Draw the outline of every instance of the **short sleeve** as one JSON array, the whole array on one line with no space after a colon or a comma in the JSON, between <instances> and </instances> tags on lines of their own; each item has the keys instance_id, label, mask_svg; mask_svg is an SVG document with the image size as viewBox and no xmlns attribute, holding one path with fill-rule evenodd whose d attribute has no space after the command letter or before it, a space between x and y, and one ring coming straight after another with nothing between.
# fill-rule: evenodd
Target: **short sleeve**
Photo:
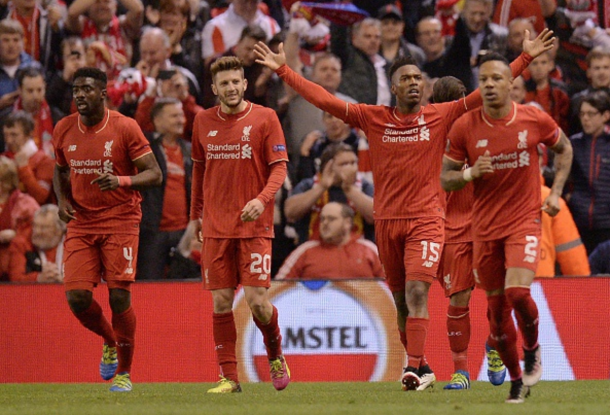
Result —
<instances>
[{"instance_id":1,"label":"short sleeve","mask_svg":"<svg viewBox=\"0 0 610 415\"><path fill-rule=\"evenodd\" d=\"M64 128L61 127L65 124L63 123L58 123L55 127L53 131L52 143L53 145L56 163L57 165L62 166L66 166L67 162L64 155L62 147L63 143L63 134Z\"/></svg>"},{"instance_id":2,"label":"short sleeve","mask_svg":"<svg viewBox=\"0 0 610 415\"><path fill-rule=\"evenodd\" d=\"M536 111L538 119L538 124L540 139L540 143L544 143L547 147L551 147L557 144L560 138L560 130L558 126L554 120L546 112L540 111Z\"/></svg>"},{"instance_id":3,"label":"short sleeve","mask_svg":"<svg viewBox=\"0 0 610 415\"><path fill-rule=\"evenodd\" d=\"M464 162L467 158L466 140L467 136L467 121L466 117L461 117L454 123L447 136L448 144L444 155L456 162Z\"/></svg>"},{"instance_id":4,"label":"short sleeve","mask_svg":"<svg viewBox=\"0 0 610 415\"><path fill-rule=\"evenodd\" d=\"M126 146L129 158L133 161L138 159L147 154L152 152L150 145L136 121L130 118L125 118L126 122L126 133L122 136L127 138Z\"/></svg>"},{"instance_id":5,"label":"short sleeve","mask_svg":"<svg viewBox=\"0 0 610 415\"><path fill-rule=\"evenodd\" d=\"M265 146L264 151L266 160L269 165L280 161L288 161L288 156L287 154L285 137L278 118L275 112L270 110L271 111L266 112L267 120L267 132L264 143Z\"/></svg>"}]
</instances>

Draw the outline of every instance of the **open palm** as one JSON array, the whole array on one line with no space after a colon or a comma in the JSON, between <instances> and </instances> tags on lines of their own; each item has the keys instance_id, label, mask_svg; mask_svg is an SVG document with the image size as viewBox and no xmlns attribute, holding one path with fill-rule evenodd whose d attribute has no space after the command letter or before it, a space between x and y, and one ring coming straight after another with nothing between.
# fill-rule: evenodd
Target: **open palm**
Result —
<instances>
[{"instance_id":1,"label":"open palm","mask_svg":"<svg viewBox=\"0 0 610 415\"><path fill-rule=\"evenodd\" d=\"M525 32L525 38L522 45L524 52L535 58L545 52L552 49L555 39L554 35L553 37L554 32L546 28L533 40L529 40L530 33L528 29Z\"/></svg>"},{"instance_id":2,"label":"open palm","mask_svg":"<svg viewBox=\"0 0 610 415\"><path fill-rule=\"evenodd\" d=\"M283 47L283 43L280 43L279 48L279 53L274 53L264 42L260 41L254 46L254 50L257 57L256 62L265 66L273 70L274 71L286 63L286 58Z\"/></svg>"}]
</instances>

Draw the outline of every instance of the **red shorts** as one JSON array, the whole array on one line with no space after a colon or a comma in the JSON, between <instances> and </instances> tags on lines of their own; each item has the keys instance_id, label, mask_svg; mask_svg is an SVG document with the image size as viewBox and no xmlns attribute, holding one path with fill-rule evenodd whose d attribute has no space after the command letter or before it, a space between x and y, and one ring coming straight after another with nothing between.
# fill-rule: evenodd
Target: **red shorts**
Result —
<instances>
[{"instance_id":1,"label":"red shorts","mask_svg":"<svg viewBox=\"0 0 610 415\"><path fill-rule=\"evenodd\" d=\"M438 280L444 290L446 298L454 294L469 289L474 288L475 284L474 277L472 270L473 258L473 242L460 242L456 243L445 243L439 267Z\"/></svg>"},{"instance_id":2,"label":"red shorts","mask_svg":"<svg viewBox=\"0 0 610 415\"><path fill-rule=\"evenodd\" d=\"M436 278L444 239L444 219L440 217L421 217L423 218L380 220L375 221L376 242L378 246L380 258L384 268L389 287L392 292L405 292L405 281L412 280L423 281L431 284Z\"/></svg>"},{"instance_id":3,"label":"red shorts","mask_svg":"<svg viewBox=\"0 0 610 415\"><path fill-rule=\"evenodd\" d=\"M504 288L506 272L507 268L524 268L535 272L539 261L540 241L541 233L541 229L534 229L529 232L521 232L518 234L508 236L501 239L488 241L475 241L473 245L474 271L475 280L478 286L487 291L492 291Z\"/></svg>"},{"instance_id":4,"label":"red shorts","mask_svg":"<svg viewBox=\"0 0 610 415\"><path fill-rule=\"evenodd\" d=\"M245 286L270 287L271 273L271 264L272 240L268 238L231 238L227 239L215 238L204 238L202 245L202 273L204 289L211 290L227 288L236 288L240 283Z\"/></svg>"},{"instance_id":5,"label":"red shorts","mask_svg":"<svg viewBox=\"0 0 610 415\"><path fill-rule=\"evenodd\" d=\"M107 283L109 289L120 288L129 290L130 284L135 281L139 236L128 234L75 234L69 232L64 243L63 265L65 290L85 290L92 291L101 281L102 277Z\"/></svg>"}]
</instances>

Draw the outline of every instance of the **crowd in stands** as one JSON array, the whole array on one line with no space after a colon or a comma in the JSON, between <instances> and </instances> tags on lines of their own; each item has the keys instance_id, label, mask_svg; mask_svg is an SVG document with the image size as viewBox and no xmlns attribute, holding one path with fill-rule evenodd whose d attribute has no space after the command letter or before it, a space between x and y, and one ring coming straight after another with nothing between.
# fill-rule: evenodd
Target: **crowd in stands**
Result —
<instances>
[{"instance_id":1,"label":"crowd in stands","mask_svg":"<svg viewBox=\"0 0 610 415\"><path fill-rule=\"evenodd\" d=\"M367 136L337 118L318 109L284 85L276 74L255 61L254 45L261 40L277 51L282 42L288 66L347 102L394 105L389 68L401 56L412 56L426 75L426 93L421 105L432 103L432 87L438 78L452 75L462 81L468 93L478 87L478 59L492 50L512 60L519 55L525 35L533 38L547 26L556 33L556 48L538 57L512 85L511 97L516 103L533 105L549 114L570 138L575 155L560 214L553 218L543 213L543 235L541 260L537 276L610 274L610 30L603 26L600 0L357 0L351 2L370 15L349 26L330 21L298 2L281 0L0 0L0 281L61 282L62 243L66 226L58 219L53 188L54 153L51 138L57 120L77 111L72 101L71 81L75 70L91 65L104 70L109 78L107 106L135 119L145 134L163 172L163 186L142 192L142 218L137 279L200 278L200 246L192 229L188 229L192 166L190 144L195 114L217 104L211 85L210 65L222 55L241 58L248 83L246 100L275 109L282 123L290 159L287 181L276 197L272 274L284 278L329 278L335 264L337 278L384 277L375 248L373 217L374 184L369 162ZM540 148L543 201L553 176L552 153Z\"/></svg>"}]
</instances>

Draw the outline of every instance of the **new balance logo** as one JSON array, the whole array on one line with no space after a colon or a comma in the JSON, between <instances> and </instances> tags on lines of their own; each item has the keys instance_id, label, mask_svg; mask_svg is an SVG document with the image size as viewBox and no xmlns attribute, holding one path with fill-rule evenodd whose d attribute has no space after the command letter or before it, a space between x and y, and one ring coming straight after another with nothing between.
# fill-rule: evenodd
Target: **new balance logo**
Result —
<instances>
[{"instance_id":1,"label":"new balance logo","mask_svg":"<svg viewBox=\"0 0 610 415\"><path fill-rule=\"evenodd\" d=\"M422 266L429 268L430 268L435 264L431 261L426 261L424 262L423 262Z\"/></svg>"},{"instance_id":2,"label":"new balance logo","mask_svg":"<svg viewBox=\"0 0 610 415\"><path fill-rule=\"evenodd\" d=\"M212 130L208 132L207 137L215 137L217 135L218 131L216 130Z\"/></svg>"},{"instance_id":3,"label":"new balance logo","mask_svg":"<svg viewBox=\"0 0 610 415\"><path fill-rule=\"evenodd\" d=\"M482 148L487 147L488 143L488 140L479 140L476 145L475 148Z\"/></svg>"},{"instance_id":4,"label":"new balance logo","mask_svg":"<svg viewBox=\"0 0 610 415\"><path fill-rule=\"evenodd\" d=\"M267 274L260 274L258 278L258 280L263 281L267 280L268 276Z\"/></svg>"},{"instance_id":5,"label":"new balance logo","mask_svg":"<svg viewBox=\"0 0 610 415\"><path fill-rule=\"evenodd\" d=\"M72 152L76 151L77 147L77 145L70 145L68 148L68 152Z\"/></svg>"},{"instance_id":6,"label":"new balance logo","mask_svg":"<svg viewBox=\"0 0 610 415\"><path fill-rule=\"evenodd\" d=\"M241 158L244 159L251 159L252 157L252 147L248 144L247 144L242 147Z\"/></svg>"},{"instance_id":7,"label":"new balance logo","mask_svg":"<svg viewBox=\"0 0 610 415\"><path fill-rule=\"evenodd\" d=\"M532 263L532 265L535 261L535 257L531 256L525 256L524 260L523 261L528 263Z\"/></svg>"}]
</instances>

